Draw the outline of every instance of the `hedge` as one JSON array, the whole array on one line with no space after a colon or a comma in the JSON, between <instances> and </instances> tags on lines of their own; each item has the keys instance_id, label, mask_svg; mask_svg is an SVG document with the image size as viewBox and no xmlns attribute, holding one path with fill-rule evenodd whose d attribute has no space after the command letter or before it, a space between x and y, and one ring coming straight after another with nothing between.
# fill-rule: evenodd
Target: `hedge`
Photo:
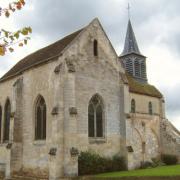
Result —
<instances>
[{"instance_id":1,"label":"hedge","mask_svg":"<svg viewBox=\"0 0 180 180\"><path fill-rule=\"evenodd\" d=\"M98 154L94 152L87 151L85 152L81 152L78 158L78 167L79 175L89 175L101 173L106 172L119 171L128 169L126 167L125 159L122 157L118 155L113 156L112 158L108 157L105 157Z\"/></svg>"},{"instance_id":2,"label":"hedge","mask_svg":"<svg viewBox=\"0 0 180 180\"><path fill-rule=\"evenodd\" d=\"M167 165L172 165L177 164L178 160L177 156L176 155L166 154L162 154L161 156L162 162L166 164Z\"/></svg>"}]
</instances>

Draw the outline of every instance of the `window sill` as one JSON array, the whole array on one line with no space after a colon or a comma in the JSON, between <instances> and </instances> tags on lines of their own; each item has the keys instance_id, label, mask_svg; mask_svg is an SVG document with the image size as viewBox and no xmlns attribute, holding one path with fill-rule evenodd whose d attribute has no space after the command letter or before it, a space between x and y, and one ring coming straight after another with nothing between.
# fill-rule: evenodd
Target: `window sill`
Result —
<instances>
[{"instance_id":1,"label":"window sill","mask_svg":"<svg viewBox=\"0 0 180 180\"><path fill-rule=\"evenodd\" d=\"M92 144L99 144L106 143L106 139L104 137L100 138L96 137L98 138L89 138L89 143Z\"/></svg>"},{"instance_id":2,"label":"window sill","mask_svg":"<svg viewBox=\"0 0 180 180\"><path fill-rule=\"evenodd\" d=\"M33 144L39 146L45 145L46 144L46 140L34 140Z\"/></svg>"}]
</instances>

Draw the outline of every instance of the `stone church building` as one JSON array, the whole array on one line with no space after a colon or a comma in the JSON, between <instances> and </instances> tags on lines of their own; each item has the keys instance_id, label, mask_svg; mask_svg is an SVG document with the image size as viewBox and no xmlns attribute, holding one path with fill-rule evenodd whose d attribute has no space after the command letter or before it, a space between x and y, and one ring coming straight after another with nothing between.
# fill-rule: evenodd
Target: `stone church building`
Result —
<instances>
[{"instance_id":1,"label":"stone church building","mask_svg":"<svg viewBox=\"0 0 180 180\"><path fill-rule=\"evenodd\" d=\"M64 176L71 176L78 175L78 152L92 150L104 156L111 156L118 154L126 158L128 168L132 169L140 167L141 163L145 161L149 161L163 153L174 154L179 155L179 142L180 132L166 119L165 112L165 102L162 94L153 86L148 83L148 78L146 72L146 58L140 51L129 19L126 35L124 49L120 56L117 55L98 19L94 19L90 24L83 28L44 48L43 48L21 60L0 79L0 172L4 173L7 178L17 173L21 173L28 176L45 177L51 179L55 179Z\"/></svg>"}]
</instances>

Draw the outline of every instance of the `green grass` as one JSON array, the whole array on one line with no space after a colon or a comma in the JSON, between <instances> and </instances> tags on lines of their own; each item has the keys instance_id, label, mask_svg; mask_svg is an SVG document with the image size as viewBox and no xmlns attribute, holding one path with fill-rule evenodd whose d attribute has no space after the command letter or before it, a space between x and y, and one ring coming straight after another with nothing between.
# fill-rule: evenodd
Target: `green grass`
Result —
<instances>
[{"instance_id":1,"label":"green grass","mask_svg":"<svg viewBox=\"0 0 180 180\"><path fill-rule=\"evenodd\" d=\"M142 169L127 171L122 171L109 173L105 173L97 175L96 177L128 177L132 176L136 177L145 176L180 176L180 165L174 165L170 166L163 166L154 168Z\"/></svg>"}]
</instances>

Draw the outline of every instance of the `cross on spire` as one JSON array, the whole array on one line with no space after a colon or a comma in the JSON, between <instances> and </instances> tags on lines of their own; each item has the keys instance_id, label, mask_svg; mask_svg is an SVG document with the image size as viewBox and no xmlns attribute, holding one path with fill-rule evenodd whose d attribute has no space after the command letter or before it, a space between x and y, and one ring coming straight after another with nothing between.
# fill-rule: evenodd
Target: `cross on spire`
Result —
<instances>
[{"instance_id":1,"label":"cross on spire","mask_svg":"<svg viewBox=\"0 0 180 180\"><path fill-rule=\"evenodd\" d=\"M130 6L128 2L128 8L127 6L128 14L128 19L130 19Z\"/></svg>"}]
</instances>

